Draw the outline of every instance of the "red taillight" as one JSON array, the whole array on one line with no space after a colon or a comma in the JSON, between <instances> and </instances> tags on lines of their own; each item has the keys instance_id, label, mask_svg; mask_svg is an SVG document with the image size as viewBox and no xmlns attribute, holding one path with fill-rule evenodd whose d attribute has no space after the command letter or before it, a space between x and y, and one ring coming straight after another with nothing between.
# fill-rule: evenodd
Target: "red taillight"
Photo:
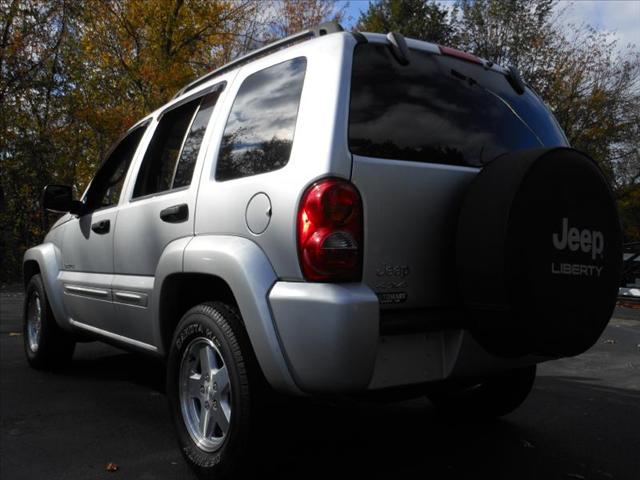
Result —
<instances>
[{"instance_id":1,"label":"red taillight","mask_svg":"<svg viewBox=\"0 0 640 480\"><path fill-rule=\"evenodd\" d=\"M307 280L316 281L338 282L357 281L361 280L363 234L362 203L358 192L352 184L342 179L329 178L317 182L309 187L304 194L300 204L297 223L298 247L300 263L303 274Z\"/></svg>"}]
</instances>

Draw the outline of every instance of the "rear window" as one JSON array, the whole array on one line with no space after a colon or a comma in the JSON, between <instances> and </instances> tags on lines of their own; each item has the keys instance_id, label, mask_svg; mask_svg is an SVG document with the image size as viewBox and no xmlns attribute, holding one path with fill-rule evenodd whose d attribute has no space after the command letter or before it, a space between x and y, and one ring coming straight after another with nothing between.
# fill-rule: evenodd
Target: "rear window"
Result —
<instances>
[{"instance_id":1,"label":"rear window","mask_svg":"<svg viewBox=\"0 0 640 480\"><path fill-rule=\"evenodd\" d=\"M349 146L352 153L357 155L390 159L469 166L482 166L500 154L515 150L547 146L567 146L565 137L549 111L533 92L527 89L523 95L517 95L503 74L485 69L481 66L454 58L416 50L410 50L410 64L404 67L396 61L386 45L368 43L356 46L353 64L349 124Z\"/></svg>"}]
</instances>

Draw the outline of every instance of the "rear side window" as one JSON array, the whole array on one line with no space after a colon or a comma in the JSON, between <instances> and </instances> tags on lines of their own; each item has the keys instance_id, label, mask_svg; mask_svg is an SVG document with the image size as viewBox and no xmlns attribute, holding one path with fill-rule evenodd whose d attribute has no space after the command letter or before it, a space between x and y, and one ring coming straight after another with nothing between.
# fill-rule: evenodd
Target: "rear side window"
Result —
<instances>
[{"instance_id":1,"label":"rear side window","mask_svg":"<svg viewBox=\"0 0 640 480\"><path fill-rule=\"evenodd\" d=\"M206 128L215 106L219 95L219 90L208 95L203 99L198 111L191 125L189 133L183 145L179 160L176 167L175 174L173 179L172 188L180 188L190 185L197 158Z\"/></svg>"},{"instance_id":2,"label":"rear side window","mask_svg":"<svg viewBox=\"0 0 640 480\"><path fill-rule=\"evenodd\" d=\"M301 93L306 69L306 58L297 58L267 68L248 76L242 84L235 99L224 131L215 174L216 181L224 181L269 172L283 167L288 162L291 151Z\"/></svg>"},{"instance_id":3,"label":"rear side window","mask_svg":"<svg viewBox=\"0 0 640 480\"><path fill-rule=\"evenodd\" d=\"M349 146L352 153L364 156L412 161L470 166L482 166L500 154L515 150L545 146L566 145L565 137L550 113L538 98L529 89L522 95L517 95L503 74L485 69L481 66L454 58L415 50L410 51L410 64L404 67L396 61L385 44L364 44L356 47L353 64L349 124Z\"/></svg>"},{"instance_id":4,"label":"rear side window","mask_svg":"<svg viewBox=\"0 0 640 480\"><path fill-rule=\"evenodd\" d=\"M142 162L133 193L134 198L189 186L191 182L197 158L205 131L222 87L213 92L172 109L162 115Z\"/></svg>"}]
</instances>

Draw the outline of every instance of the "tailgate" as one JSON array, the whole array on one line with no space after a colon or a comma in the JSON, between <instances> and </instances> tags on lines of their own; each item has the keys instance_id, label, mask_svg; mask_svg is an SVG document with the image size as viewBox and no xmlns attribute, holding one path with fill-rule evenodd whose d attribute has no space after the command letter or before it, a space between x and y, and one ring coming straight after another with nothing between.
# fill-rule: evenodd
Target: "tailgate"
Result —
<instances>
[{"instance_id":1,"label":"tailgate","mask_svg":"<svg viewBox=\"0 0 640 480\"><path fill-rule=\"evenodd\" d=\"M363 281L376 292L384 308L446 307L456 302L457 290L455 254L456 232L460 207L469 185L483 166L504 153L544 146L566 145L566 139L547 108L530 89L517 93L502 70L436 53L433 48L410 48L407 64L401 64L393 55L387 43L374 42L358 44L354 51L350 92L348 141L353 160L352 181L362 195L365 219L364 224Z\"/></svg>"},{"instance_id":2,"label":"tailgate","mask_svg":"<svg viewBox=\"0 0 640 480\"><path fill-rule=\"evenodd\" d=\"M458 212L464 194L469 183L477 173L478 169L465 167L398 161L390 161L354 155L352 180L362 195L365 218L363 281L375 291L385 308L408 308L451 305L454 301L456 290L454 246Z\"/></svg>"}]
</instances>

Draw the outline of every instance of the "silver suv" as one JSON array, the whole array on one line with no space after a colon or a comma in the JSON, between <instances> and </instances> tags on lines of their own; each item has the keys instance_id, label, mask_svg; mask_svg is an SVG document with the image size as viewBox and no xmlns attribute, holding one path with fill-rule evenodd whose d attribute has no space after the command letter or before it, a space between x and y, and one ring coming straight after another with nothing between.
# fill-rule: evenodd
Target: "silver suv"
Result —
<instances>
[{"instance_id":1,"label":"silver suv","mask_svg":"<svg viewBox=\"0 0 640 480\"><path fill-rule=\"evenodd\" d=\"M166 359L168 398L182 452L198 474L227 476L242 464L256 412L270 392L298 396L340 396L400 390L428 396L436 408L447 414L495 416L509 413L523 401L533 385L536 363L580 353L595 343L613 312L621 266L621 236L615 204L602 172L588 156L571 148L552 114L512 67L507 69L457 50L390 34L348 33L335 24L324 24L251 53L187 85L170 102L135 124L109 152L81 200L72 200L71 188L52 184L43 191L42 207L63 213L42 244L25 252L25 353L33 368L49 368L70 360L76 341L99 340Z\"/></svg>"}]
</instances>

